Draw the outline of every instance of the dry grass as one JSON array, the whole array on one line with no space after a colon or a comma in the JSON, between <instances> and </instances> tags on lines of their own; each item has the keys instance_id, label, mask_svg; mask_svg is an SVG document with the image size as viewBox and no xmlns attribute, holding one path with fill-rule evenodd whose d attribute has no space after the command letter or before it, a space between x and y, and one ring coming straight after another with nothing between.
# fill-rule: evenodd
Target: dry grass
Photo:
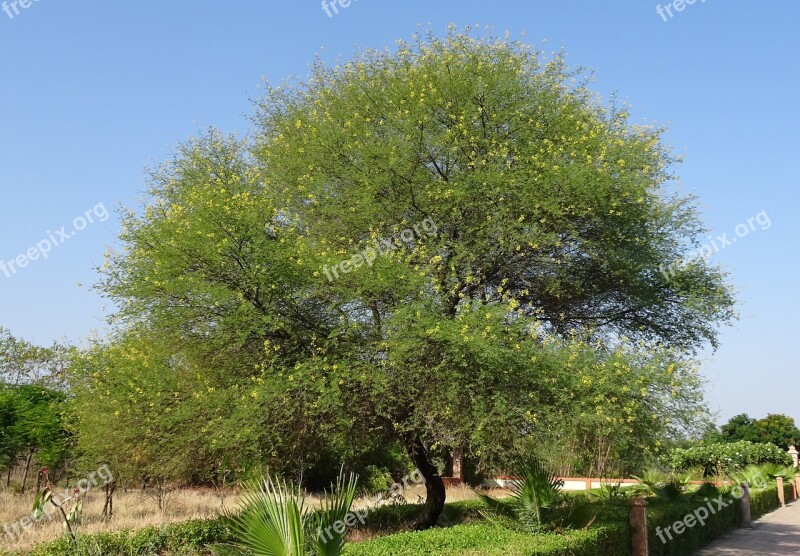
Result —
<instances>
[{"instance_id":1,"label":"dry grass","mask_svg":"<svg viewBox=\"0 0 800 556\"><path fill-rule=\"evenodd\" d=\"M205 519L219 516L222 508L221 498L211 489L184 489L171 492L166 501L164 511L160 511L155 500L136 490L126 491L118 490L114 496L114 515L112 520L104 521L101 517L105 499L104 493L99 490L89 492L84 499L83 521L78 530L82 533L92 533L125 529L138 529L149 526L198 519ZM64 534L62 522L54 513L52 519L45 519L29 528L19 540L11 540L1 529L0 546L8 550L27 549L36 544L53 540ZM22 495L3 492L0 496L0 529L3 525L16 523L22 518L30 516L34 498L33 492ZM225 502L225 509L233 509L237 502L236 492L228 492Z\"/></svg>"},{"instance_id":2,"label":"dry grass","mask_svg":"<svg viewBox=\"0 0 800 556\"><path fill-rule=\"evenodd\" d=\"M206 519L218 517L225 510L234 510L237 506L239 498L237 491L229 490L224 492L224 506L221 492L210 489L193 488L176 490L170 493L166 500L164 511L159 510L156 500L139 490L117 490L114 496L114 515L112 520L106 522L101 518L105 495L100 489L89 492L85 498L82 524L78 530L84 534L141 528L196 519ZM62 522L54 513L51 520L46 519L28 529L19 540L10 540L2 530L3 525L11 525L30 515L34 499L34 493L21 495L3 491L0 495L0 548L8 550L30 549L37 544L54 540L64 534ZM464 486L447 488L448 502L477 498L471 488ZM424 502L425 492L424 486L411 486L402 493L408 503ZM361 498L354 503L354 510L375 505L375 498ZM306 500L310 506L315 507L319 505L319 497L312 495Z\"/></svg>"}]
</instances>

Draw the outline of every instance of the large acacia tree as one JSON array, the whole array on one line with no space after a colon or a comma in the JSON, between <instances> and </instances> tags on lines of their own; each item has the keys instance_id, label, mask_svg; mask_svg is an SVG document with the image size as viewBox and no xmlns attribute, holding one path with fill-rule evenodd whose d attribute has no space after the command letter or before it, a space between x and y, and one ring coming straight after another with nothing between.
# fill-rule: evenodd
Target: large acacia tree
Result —
<instances>
[{"instance_id":1,"label":"large acacia tree","mask_svg":"<svg viewBox=\"0 0 800 556\"><path fill-rule=\"evenodd\" d=\"M429 497L418 527L435 524L445 501L444 486L429 456L432 444L458 450L470 445L485 453L529 434L572 384L565 369L583 352L587 370L620 374L611 347L587 356L587 346L558 351L562 338L609 346L629 338L665 348L692 350L715 340L717 327L731 318L733 301L721 272L701 261L662 272L696 245L703 230L692 200L670 192L672 159L657 130L631 124L625 111L602 106L558 55L548 59L524 45L506 40L481 40L451 31L444 40L431 37L399 45L396 51L367 52L338 67L317 63L306 82L270 89L257 107L255 140L245 145L213 136L185 147L174 164L153 176L153 202L142 215L129 214L124 234L126 250L112 258L103 288L120 303L122 315L183 339L184 348L247 379L259 373L327 385L327 392L353 413L340 425L399 440L425 477ZM599 397L618 407L613 419L639 415L651 423L656 399L682 383L673 363L658 364L661 386ZM376 243L401 233L396 249L377 252Z\"/></svg>"}]
</instances>

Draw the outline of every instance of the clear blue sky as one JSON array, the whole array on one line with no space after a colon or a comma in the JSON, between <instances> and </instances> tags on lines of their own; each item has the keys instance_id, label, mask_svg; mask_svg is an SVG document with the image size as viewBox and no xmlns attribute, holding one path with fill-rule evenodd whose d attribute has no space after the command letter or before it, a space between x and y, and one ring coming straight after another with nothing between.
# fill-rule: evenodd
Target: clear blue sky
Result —
<instances>
[{"instance_id":1,"label":"clear blue sky","mask_svg":"<svg viewBox=\"0 0 800 556\"><path fill-rule=\"evenodd\" d=\"M368 47L392 46L396 38L407 38L422 24L441 34L449 23L491 25L549 50L564 47L572 64L594 69L596 90L606 96L614 92L631 104L635 121L668 124L670 143L686 160L679 168L682 189L699 195L707 224L717 234L733 236L737 225L766 210L772 227L751 232L713 258L728 269L740 294L742 319L724 334L719 352L703 356L711 404L723 420L741 411L759 417L769 412L786 412L799 419L796 338L800 176L796 167L800 148L800 31L800 3L794 1L699 0L665 21L656 12L656 2L643 0L583 1L441 0L398 1L358 0L329 18L318 0L177 0L128 2L35 0L27 7L8 5L13 18L0 10L0 261L8 263L64 226L71 234L75 218L96 207L92 223L42 257L6 276L0 267L0 324L30 340L43 343L62 338L77 342L95 330L102 333L108 308L91 288L106 247L113 244L120 224L116 215L104 219L102 209L136 205L144 190L144 169L167 158L175 145L210 125L226 131L247 131L251 103L264 76L275 83L290 75L306 75L308 63L319 51L328 62Z\"/></svg>"}]
</instances>

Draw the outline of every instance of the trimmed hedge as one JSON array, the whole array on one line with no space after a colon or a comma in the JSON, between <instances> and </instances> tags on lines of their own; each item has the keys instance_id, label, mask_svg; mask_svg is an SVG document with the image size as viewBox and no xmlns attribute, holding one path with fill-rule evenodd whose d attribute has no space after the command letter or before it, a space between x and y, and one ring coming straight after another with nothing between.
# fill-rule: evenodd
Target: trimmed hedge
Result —
<instances>
[{"instance_id":1,"label":"trimmed hedge","mask_svg":"<svg viewBox=\"0 0 800 556\"><path fill-rule=\"evenodd\" d=\"M703 506L708 507L704 500L697 500L689 504L685 503L653 504L648 510L648 526L649 532L650 554L654 556L672 556L693 554L696 550L725 535L737 528L741 525L741 501L725 496L725 502L733 501L728 506L709 515L706 519L704 525L697 524L691 528L686 528L682 534L678 535L671 531L672 539L666 534L666 529ZM666 542L662 541L658 534L659 529L663 538ZM773 493L777 499L777 490ZM711 504L716 509L717 505Z\"/></svg>"},{"instance_id":2,"label":"trimmed hedge","mask_svg":"<svg viewBox=\"0 0 800 556\"><path fill-rule=\"evenodd\" d=\"M751 517L754 520L778 508L779 504L778 496L777 485L773 485L764 489L751 491ZM791 502L792 488L791 484L784 484L784 493L786 503Z\"/></svg>"},{"instance_id":3,"label":"trimmed hedge","mask_svg":"<svg viewBox=\"0 0 800 556\"><path fill-rule=\"evenodd\" d=\"M566 532L562 534L544 534L532 535L520 532L495 524L484 522L459 525L448 528L396 534L369 541L347 545L344 554L348 556L414 556L425 555L448 556L477 555L496 556L597 556L629 556L629 540L626 527L609 525Z\"/></svg>"},{"instance_id":4,"label":"trimmed hedge","mask_svg":"<svg viewBox=\"0 0 800 556\"><path fill-rule=\"evenodd\" d=\"M711 502L715 512L707 517L704 525L697 524L691 528L686 528L680 536L673 533L670 540L664 530L704 505L707 509L706 500L700 499L670 503L652 502L648 509L648 521L650 554L654 556L676 556L693 554L697 550L726 535L741 526L741 501L726 494L723 499L728 505L718 511L716 503ZM772 485L764 489L751 491L751 516L754 520L761 516L778 508L779 504L777 485ZM657 533L659 526L666 542L662 542ZM785 488L788 501L791 491L791 487Z\"/></svg>"},{"instance_id":5,"label":"trimmed hedge","mask_svg":"<svg viewBox=\"0 0 800 556\"><path fill-rule=\"evenodd\" d=\"M19 553L19 556L61 556L68 554L72 556L150 556L165 554L186 556L204 554L203 547L210 544L225 543L234 540L225 518L212 520L198 520L155 527L149 527L134 531L124 530L113 532L79 536L79 545L76 549L66 537L39 546L31 552ZM401 529L419 515L420 505L385 505L370 512L364 529L373 532ZM447 504L443 513L445 521L449 523L460 523L467 519L480 519L480 510L486 507L478 499Z\"/></svg>"},{"instance_id":6,"label":"trimmed hedge","mask_svg":"<svg viewBox=\"0 0 800 556\"><path fill-rule=\"evenodd\" d=\"M197 520L157 527L149 527L135 531L124 530L111 533L102 533L79 536L77 548L65 537L53 542L40 545L31 552L19 553L28 556L152 556L164 554L192 556L207 553L201 550L206 545L231 541L233 537L225 520L221 518L216 520Z\"/></svg>"}]
</instances>

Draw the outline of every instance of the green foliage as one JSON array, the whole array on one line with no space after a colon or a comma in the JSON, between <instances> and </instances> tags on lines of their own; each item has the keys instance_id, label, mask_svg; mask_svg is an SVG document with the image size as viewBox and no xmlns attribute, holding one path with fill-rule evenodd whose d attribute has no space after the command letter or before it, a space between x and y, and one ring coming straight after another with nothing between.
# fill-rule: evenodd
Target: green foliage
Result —
<instances>
[{"instance_id":1,"label":"green foliage","mask_svg":"<svg viewBox=\"0 0 800 556\"><path fill-rule=\"evenodd\" d=\"M750 418L746 413L732 417L726 424L721 427L721 435L723 440L729 442L744 440L756 443L770 443L787 450L790 445L798 445L800 441L800 431L791 417L777 414L770 414L765 418L757 420Z\"/></svg>"},{"instance_id":2,"label":"green foliage","mask_svg":"<svg viewBox=\"0 0 800 556\"><path fill-rule=\"evenodd\" d=\"M51 389L62 389L65 383L65 371L72 349L66 346L55 343L48 347L38 346L19 338L14 337L10 331L0 326L0 384L15 385L32 384Z\"/></svg>"},{"instance_id":3,"label":"green foliage","mask_svg":"<svg viewBox=\"0 0 800 556\"><path fill-rule=\"evenodd\" d=\"M724 508L717 510L707 518L705 525L686 528L681 535L673 535L672 541L662 534L667 542L662 542L656 532L659 527L662 531L706 503L702 500L698 500L688 497L672 503L652 501L648 509L648 515L650 554L657 556L666 556L689 555L716 539L724 536L741 525L741 500L726 495L725 500L730 503ZM755 519L780 507L776 487L773 485L768 488L751 490L751 517Z\"/></svg>"},{"instance_id":4,"label":"green foliage","mask_svg":"<svg viewBox=\"0 0 800 556\"><path fill-rule=\"evenodd\" d=\"M628 549L629 541L625 536L625 527L612 526L576 531L568 531L563 534L533 535L511 530L495 524L479 523L414 533L403 533L350 545L345 552L345 556L415 556L422 554L441 556L460 556L466 554L477 554L493 556L527 556L534 554L541 556L621 556L629 554Z\"/></svg>"},{"instance_id":5,"label":"green foliage","mask_svg":"<svg viewBox=\"0 0 800 556\"><path fill-rule=\"evenodd\" d=\"M751 492L751 515L752 519L756 519L780 507L777 488L775 484L762 489L753 489ZM791 485L785 483L784 490L785 500L790 500Z\"/></svg>"},{"instance_id":6,"label":"green foliage","mask_svg":"<svg viewBox=\"0 0 800 556\"><path fill-rule=\"evenodd\" d=\"M702 383L696 364L681 359L677 354L656 348L648 349L624 344L616 349L597 352L594 346L576 346L563 350L551 379L544 379L546 385L560 386L557 390L541 389L539 397L549 402L531 413L537 426L526 448L545 460L563 476L622 477L638 472L663 449L664 445L692 431L700 430L707 419L702 400Z\"/></svg>"},{"instance_id":7,"label":"green foliage","mask_svg":"<svg viewBox=\"0 0 800 556\"><path fill-rule=\"evenodd\" d=\"M560 498L560 491L564 483L539 460L532 458L528 458L516 465L513 472L521 479L512 481L511 488L511 505L514 509L517 518L530 529L534 529L543 525L544 520L544 512L552 507Z\"/></svg>"},{"instance_id":8,"label":"green foliage","mask_svg":"<svg viewBox=\"0 0 800 556\"><path fill-rule=\"evenodd\" d=\"M611 483L602 483L600 488L588 490L587 493L591 496L607 502L616 501L624 499L627 493L623 489L620 483L615 484Z\"/></svg>"},{"instance_id":9,"label":"green foliage","mask_svg":"<svg viewBox=\"0 0 800 556\"><path fill-rule=\"evenodd\" d=\"M371 541L350 545L345 553L348 556L408 556L422 554L437 556L453 556L467 554L523 556L534 554L545 556L593 556L607 555L611 556L628 554L628 541L624 537L624 527L606 527L580 531L570 531L563 534L533 535L518 532L492 524L471 524L416 533L404 533Z\"/></svg>"},{"instance_id":10,"label":"green foliage","mask_svg":"<svg viewBox=\"0 0 800 556\"><path fill-rule=\"evenodd\" d=\"M724 536L739 526L741 521L741 510L740 501L733 499L731 504L709 516L703 526L697 525L692 528L688 528L680 535L674 535L671 541L663 531L666 527L672 526L675 522L683 520L685 516L691 513L697 508L706 504L705 501L688 502L684 500L670 503L651 503L648 509L648 523L650 554L654 556L673 556L694 554L696 550L716 539ZM666 543L663 542L656 532L660 528Z\"/></svg>"},{"instance_id":11,"label":"green foliage","mask_svg":"<svg viewBox=\"0 0 800 556\"><path fill-rule=\"evenodd\" d=\"M723 441L728 442L747 441L757 443L761 442L761 436L756 424L756 420L750 417L746 414L741 414L733 417L725 424L721 426L721 436Z\"/></svg>"},{"instance_id":12,"label":"green foliage","mask_svg":"<svg viewBox=\"0 0 800 556\"><path fill-rule=\"evenodd\" d=\"M692 479L691 474L667 473L651 470L643 476L633 476L633 478L639 481L641 484L631 488L632 491L641 494L653 495L663 500L674 502L678 500L687 490L689 483Z\"/></svg>"},{"instance_id":13,"label":"green foliage","mask_svg":"<svg viewBox=\"0 0 800 556\"><path fill-rule=\"evenodd\" d=\"M286 484L281 480L268 477L254 489L250 490L243 496L241 513L231 517L235 534L239 540L236 544L241 547L243 553L251 552L257 556L306 556L306 542L305 531L308 525L308 517L301 488Z\"/></svg>"},{"instance_id":14,"label":"green foliage","mask_svg":"<svg viewBox=\"0 0 800 556\"><path fill-rule=\"evenodd\" d=\"M699 466L703 468L705 476L720 476L743 469L749 465L758 465L766 463L772 463L785 466L791 464L791 458L787 452L771 444L756 444L745 441L741 441L733 443L721 443L695 446L688 448L674 448L665 459L666 463L676 470L684 470Z\"/></svg>"},{"instance_id":15,"label":"green foliage","mask_svg":"<svg viewBox=\"0 0 800 556\"><path fill-rule=\"evenodd\" d=\"M351 474L346 481L341 473L336 484L332 486L330 492L326 492L321 503L321 507L313 514L313 528L311 536L314 549L313 553L319 556L339 556L344 548L346 532L338 531L336 525L346 523L346 519L351 509L357 490L357 477Z\"/></svg>"},{"instance_id":16,"label":"green foliage","mask_svg":"<svg viewBox=\"0 0 800 556\"><path fill-rule=\"evenodd\" d=\"M752 487L761 487L765 486L769 479L764 469L767 466L775 465L773 464L756 465L752 464L742 469L731 473L731 476L738 485L746 481Z\"/></svg>"},{"instance_id":17,"label":"green foliage","mask_svg":"<svg viewBox=\"0 0 800 556\"><path fill-rule=\"evenodd\" d=\"M419 504L386 504L373 509L369 513L366 518L365 531L371 534L384 534L388 531L397 531L407 529L409 524L419 515ZM487 510L487 504L482 500L467 500L446 504L443 513L443 522L450 524L457 524L469 520L481 519Z\"/></svg>"},{"instance_id":18,"label":"green foliage","mask_svg":"<svg viewBox=\"0 0 800 556\"><path fill-rule=\"evenodd\" d=\"M670 154L660 141L660 131L631 124L625 110L600 106L581 78L567 69L563 57L550 58L522 43L499 39L477 39L453 30L442 39L431 36L401 42L397 52L370 51L332 69L318 63L306 84L270 89L261 102L257 120L261 133L255 151L264 168L264 178L278 195L278 203L320 241L322 258L331 263L368 245L378 234L401 230L431 216L438 233L410 244L406 253L376 261L370 269L351 273L333 287L349 298L354 288L384 302L389 291L396 293L393 304L409 295L427 297L445 316L470 303L502 304L515 299L523 311L564 332L604 323L605 330L689 346L714 337L710 322L729 318L730 300L719 273L704 265L690 265L670 279L658 269L682 258L684 239L698 236L700 229L691 199L675 199L661 187L669 180Z\"/></svg>"},{"instance_id":19,"label":"green foliage","mask_svg":"<svg viewBox=\"0 0 800 556\"><path fill-rule=\"evenodd\" d=\"M49 484L36 494L33 505L31 515L34 520L39 520L46 514L48 506L52 505L57 508L65 528L69 533L71 538L75 541L75 528L81 523L83 507L83 500L77 493L72 497L67 499L55 500ZM67 503L73 500L74 498L75 502L68 508L65 507Z\"/></svg>"},{"instance_id":20,"label":"green foliage","mask_svg":"<svg viewBox=\"0 0 800 556\"><path fill-rule=\"evenodd\" d=\"M335 69L317 63L306 83L270 89L258 103L253 140L236 140L211 132L180 147L175 159L152 173L148 204L125 215L121 251L110 255L101 289L118 305L120 326L143 326L97 349L86 366L78 407L89 416L78 437L92 460L114 457L132 473L146 471L176 478L206 477L221 466L250 468L261 461L280 471L313 467L333 452L349 463L381 444L419 436L433 450L466 446L485 468L504 465L503 455L522 442L556 448L555 430L575 440L563 454L546 454L581 470L621 471L662 433L694 428L702 414L697 373L679 352L610 349L604 341L628 338L690 350L716 340L717 326L733 318L733 300L722 273L700 261L667 274L660 270L682 259L703 234L693 199L676 197L668 186L673 160L659 130L633 125L624 109L604 107L560 56L551 59L514 40L476 39L452 30L445 38L417 38L394 51L368 52ZM377 256L375 242L415 228L414 237ZM105 420L118 432L118 457L97 431ZM344 261L358 260L330 282L325 274ZM172 446L192 450L189 463Z\"/></svg>"},{"instance_id":21,"label":"green foliage","mask_svg":"<svg viewBox=\"0 0 800 556\"><path fill-rule=\"evenodd\" d=\"M760 442L764 442L771 443L781 448L786 450L792 445L800 445L800 431L792 418L784 415L771 414L764 418L759 420L755 423L760 435Z\"/></svg>"},{"instance_id":22,"label":"green foliage","mask_svg":"<svg viewBox=\"0 0 800 556\"><path fill-rule=\"evenodd\" d=\"M792 466L794 465L780 465L773 463L769 463L761 466L760 470L763 475L773 480L779 477L783 478L785 482L790 482L794 480L794 478L797 473L797 469Z\"/></svg>"},{"instance_id":23,"label":"green foliage","mask_svg":"<svg viewBox=\"0 0 800 556\"><path fill-rule=\"evenodd\" d=\"M245 553L257 556L304 556L309 553L318 556L340 556L345 542L345 520L351 508L357 489L357 477L351 474L347 480L342 474L323 498L321 508L311 513L305 504L305 496L301 488L269 476L243 496L240 512L229 517L237 540L235 544Z\"/></svg>"},{"instance_id":24,"label":"green foliage","mask_svg":"<svg viewBox=\"0 0 800 556\"><path fill-rule=\"evenodd\" d=\"M391 473L386 469L373 465L366 467L361 477L361 482L360 486L367 495L372 495L388 491L389 487L394 483L393 478Z\"/></svg>"},{"instance_id":25,"label":"green foliage","mask_svg":"<svg viewBox=\"0 0 800 556\"><path fill-rule=\"evenodd\" d=\"M566 499L575 498L584 507L589 506L591 526L559 533L532 535L508 528L493 522L476 522L485 506L481 501L467 501L447 505L445 513L451 523L460 525L421 532L394 534L363 542L346 545L344 556L414 556L427 553L433 556L490 555L531 556L628 556L630 535L627 519L629 509L624 505L592 502L584 493L567 493ZM79 537L78 549L73 549L65 539L39 546L27 556L152 556L159 554L174 556L207 554L207 546L217 543L228 543L234 540L232 529L227 519L196 521L131 532L105 533ZM680 520L702 504L686 495L674 503L652 498L648 510L650 553L656 556L688 555L740 525L740 502L736 501L708 518L705 526L690 528L664 545L656 534L656 527L663 529ZM368 530L373 533L385 533L389 530L398 530L418 513L418 506L384 506L371 512L368 518ZM778 508L777 488L773 485L767 488L751 490L751 512L754 519Z\"/></svg>"},{"instance_id":26,"label":"green foliage","mask_svg":"<svg viewBox=\"0 0 800 556\"><path fill-rule=\"evenodd\" d=\"M347 556L415 556L428 553L433 556L460 556L464 554L482 554L498 556L529 556L535 554L542 556L626 556L628 552L627 527L622 525L606 525L601 528L546 535L529 535L490 524L470 524L418 533L405 533L348 545L343 553ZM153 556L159 554L197 556L207 553L201 547L215 541L229 538L230 532L222 522L193 522L185 524L142 530L138 532L102 533L82 538L78 549L73 549L63 541L42 545L28 556L35 556Z\"/></svg>"},{"instance_id":27,"label":"green foliage","mask_svg":"<svg viewBox=\"0 0 800 556\"><path fill-rule=\"evenodd\" d=\"M233 541L232 531L226 519L208 520L199 520L157 527L150 527L134 531L125 531L78 536L77 546L72 545L68 539L64 538L51 543L41 544L25 556L62 556L67 554L71 556L154 556L158 554L182 555L207 553L205 547L212 544Z\"/></svg>"},{"instance_id":28,"label":"green foliage","mask_svg":"<svg viewBox=\"0 0 800 556\"><path fill-rule=\"evenodd\" d=\"M720 489L715 484L711 483L705 482L696 490L692 494L692 499L705 499L703 498L711 499L716 498L720 493Z\"/></svg>"},{"instance_id":29,"label":"green foliage","mask_svg":"<svg viewBox=\"0 0 800 556\"><path fill-rule=\"evenodd\" d=\"M70 439L67 430L66 395L59 391L49 389L36 385L25 384L16 386L0 384L0 463L6 466L14 464L18 457L32 453L36 455L35 461L38 465L50 467L54 469L62 465L68 454L70 446Z\"/></svg>"}]
</instances>

